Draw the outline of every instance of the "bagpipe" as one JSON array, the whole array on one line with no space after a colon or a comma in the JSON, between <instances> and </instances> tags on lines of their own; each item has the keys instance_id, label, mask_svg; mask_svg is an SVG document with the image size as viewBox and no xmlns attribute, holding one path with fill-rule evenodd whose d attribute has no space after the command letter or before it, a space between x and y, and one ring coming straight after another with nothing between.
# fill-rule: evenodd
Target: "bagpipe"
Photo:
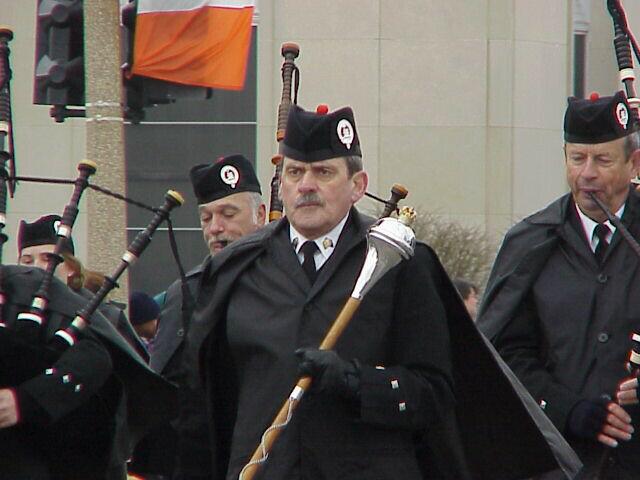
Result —
<instances>
[{"instance_id":1,"label":"bagpipe","mask_svg":"<svg viewBox=\"0 0 640 480\"><path fill-rule=\"evenodd\" d=\"M319 347L322 350L329 350L333 348L358 309L363 297L385 274L402 261L412 257L415 249L415 235L411 227L416 215L412 208L406 207L398 211L398 203L407 196L408 190L400 184L394 184L391 190L390 198L386 200L368 192L365 195L383 204L384 208L378 220L367 232L367 253L351 294L329 329ZM249 461L239 474L239 480L251 480L258 473L260 465L266 462L273 445L281 432L291 421L294 411L306 391L311 387L312 378L308 376L300 377L269 427L264 432L260 442ZM292 103L297 104L299 81L299 70L294 63L300 52L299 46L294 43L284 43L281 48L281 53L284 58L282 69L282 92L278 113L276 140L280 144L285 137L287 121ZM279 152L271 159L275 169L271 182L269 221L276 221L283 217L283 206L280 196L280 186L284 156ZM322 105L318 107L318 113L326 113L327 107ZM389 217L394 212L398 213L398 218Z\"/></svg>"},{"instance_id":2,"label":"bagpipe","mask_svg":"<svg viewBox=\"0 0 640 480\"><path fill-rule=\"evenodd\" d=\"M11 113L9 50L8 45L14 34L8 29L0 27L0 243L4 244L8 238L2 231L6 222L7 192L13 194L17 180L74 185L73 191L56 231L57 239L53 253L48 255L47 268L43 271L29 267L0 266L0 388L14 388L40 375L47 375L66 354L74 355L82 350L75 350L85 337L102 343L110 354L114 373L118 369L119 382L111 377L100 389L101 393L93 395L83 404L31 437L52 458L63 457L72 451L80 458L98 448L91 439L115 423L114 412L118 405L108 405L102 391L119 391L125 384L137 390L126 397L130 433L137 435L150 424L165 420L169 411L176 408L175 388L151 372L126 341L97 310L110 292L117 287L119 278L144 252L158 227L166 220L169 227L169 235L174 256L181 269L170 219L171 211L185 202L179 192L168 190L160 207L149 206L90 183L90 177L97 171L97 165L88 159L78 163L78 176L73 180L16 176ZM151 211L153 215L145 229L138 233L125 252L113 273L106 276L103 285L88 302L54 278L56 268L64 260L61 254L65 244L71 237L81 198L87 187ZM147 387L149 391L143 393L158 396L152 399L139 398L139 391ZM29 272L36 283L26 283L20 275ZM157 401L165 402L153 411L147 411ZM77 384L75 392L80 393L82 386ZM20 424L16 428L30 430ZM67 311L76 307L74 314Z\"/></svg>"},{"instance_id":3,"label":"bagpipe","mask_svg":"<svg viewBox=\"0 0 640 480\"><path fill-rule=\"evenodd\" d=\"M408 191L403 185L393 184L390 198L386 200L368 192L364 195L383 203L384 207L377 223L372 226L367 234L367 252L363 265L352 292L319 346L323 350L329 350L333 348L357 310L363 297L382 276L403 260L413 257L415 245L415 235L411 227L416 215L412 208L405 207L396 219L389 216L398 210L398 203L407 196ZM242 470L238 480L250 480L256 475L261 464L266 462L272 447L281 432L290 422L294 411L306 391L311 387L312 379L308 376L302 376L297 382L269 427L264 432L260 442L249 461ZM281 48L281 53L284 58L282 69L282 92L278 113L276 140L280 145L285 137L287 121L292 103L297 105L299 82L299 69L294 63L300 52L299 46L294 43L284 43ZM269 222L279 220L283 214L283 206L280 196L280 186L284 157L279 153L271 158L275 169L271 182L269 218ZM323 109L327 110L327 106L318 106L318 114Z\"/></svg>"},{"instance_id":4,"label":"bagpipe","mask_svg":"<svg viewBox=\"0 0 640 480\"><path fill-rule=\"evenodd\" d=\"M297 105L300 80L300 72L294 60L300 55L300 48L296 43L286 42L281 45L281 54L284 59L281 69L282 75L282 83L281 98L278 108L276 135L276 140L280 146L285 136L287 122L291 105ZM284 159L282 154L278 153L272 157L271 162L274 166L274 174L270 182L270 201L268 218L270 222L279 220L283 215L283 206L280 194L280 184ZM384 208L379 218L387 217L394 212L398 212L398 203L408 195L408 191L402 184L394 184L391 189L390 198L386 200L368 192L364 195L383 204ZM327 109L324 104L318 107L318 114L322 108Z\"/></svg>"}]
</instances>

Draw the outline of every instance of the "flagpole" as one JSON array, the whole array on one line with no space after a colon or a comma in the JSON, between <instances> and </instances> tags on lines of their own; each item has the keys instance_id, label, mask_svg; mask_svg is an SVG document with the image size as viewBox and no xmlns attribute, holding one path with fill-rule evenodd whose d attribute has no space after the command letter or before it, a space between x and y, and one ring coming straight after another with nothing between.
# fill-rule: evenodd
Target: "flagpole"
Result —
<instances>
[{"instance_id":1,"label":"flagpole","mask_svg":"<svg viewBox=\"0 0 640 480\"><path fill-rule=\"evenodd\" d=\"M117 192L126 193L126 187L122 81L121 77L120 14L119 0L84 0L84 45L86 112L86 157L98 164L98 172L95 176L95 183ZM127 245L126 230L126 203L115 202L109 197L90 192L87 199L88 231L87 264L91 269L109 273ZM128 301L128 280L124 277L114 297L121 301Z\"/></svg>"}]
</instances>

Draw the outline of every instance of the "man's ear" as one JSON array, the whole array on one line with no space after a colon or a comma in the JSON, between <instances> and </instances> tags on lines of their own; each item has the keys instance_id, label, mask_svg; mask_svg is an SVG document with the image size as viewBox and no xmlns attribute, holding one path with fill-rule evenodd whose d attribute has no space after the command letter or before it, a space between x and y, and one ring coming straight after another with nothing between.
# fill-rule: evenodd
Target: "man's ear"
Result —
<instances>
[{"instance_id":1,"label":"man's ear","mask_svg":"<svg viewBox=\"0 0 640 480\"><path fill-rule=\"evenodd\" d=\"M633 171L634 177L638 176L640 172L640 149L636 149L631 155L630 160L633 164Z\"/></svg>"},{"instance_id":2,"label":"man's ear","mask_svg":"<svg viewBox=\"0 0 640 480\"><path fill-rule=\"evenodd\" d=\"M361 199L364 195L367 189L368 185L368 174L362 170L355 173L352 177L353 186L354 186L352 194L352 203L356 204L355 203Z\"/></svg>"},{"instance_id":3,"label":"man's ear","mask_svg":"<svg viewBox=\"0 0 640 480\"><path fill-rule=\"evenodd\" d=\"M258 208L257 217L257 225L262 227L265 223L266 217L266 208L265 204L261 204Z\"/></svg>"}]
</instances>

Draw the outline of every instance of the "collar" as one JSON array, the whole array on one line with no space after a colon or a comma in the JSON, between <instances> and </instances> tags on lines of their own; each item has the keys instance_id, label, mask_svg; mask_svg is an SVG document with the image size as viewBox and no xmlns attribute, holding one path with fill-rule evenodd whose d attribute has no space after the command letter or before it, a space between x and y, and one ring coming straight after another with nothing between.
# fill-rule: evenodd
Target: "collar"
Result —
<instances>
[{"instance_id":1,"label":"collar","mask_svg":"<svg viewBox=\"0 0 640 480\"><path fill-rule=\"evenodd\" d=\"M574 204L587 239L594 253L599 240L594 234L594 229L599 224L587 216L581 211L577 204ZM612 237L616 230L616 228L608 219L603 223L609 228L610 232L607 236L607 242L610 243ZM616 217L621 218L625 209L626 201L615 214Z\"/></svg>"},{"instance_id":2,"label":"collar","mask_svg":"<svg viewBox=\"0 0 640 480\"><path fill-rule=\"evenodd\" d=\"M349 211L340 222L330 231L326 234L313 240L319 248L319 254L316 254L316 265L318 269L330 256L333 252L348 218ZM289 224L289 230L291 243L299 259L302 261L300 250L303 244L310 239L306 238L295 229L293 225Z\"/></svg>"}]
</instances>

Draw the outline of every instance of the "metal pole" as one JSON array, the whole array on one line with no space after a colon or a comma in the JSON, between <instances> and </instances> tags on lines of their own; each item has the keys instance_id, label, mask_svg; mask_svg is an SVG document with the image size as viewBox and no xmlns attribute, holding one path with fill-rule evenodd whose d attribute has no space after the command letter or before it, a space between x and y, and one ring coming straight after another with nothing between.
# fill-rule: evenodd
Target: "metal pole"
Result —
<instances>
[{"instance_id":1,"label":"metal pole","mask_svg":"<svg viewBox=\"0 0 640 480\"><path fill-rule=\"evenodd\" d=\"M95 183L118 192L126 193L124 134L120 47L120 6L118 0L84 0L86 119L86 146L87 158L97 163L97 172L94 178ZM88 227L88 267L109 275L127 246L126 227L126 204L91 191L87 199ZM114 296L117 300L126 302L128 298L128 279L123 278Z\"/></svg>"},{"instance_id":2,"label":"metal pole","mask_svg":"<svg viewBox=\"0 0 640 480\"><path fill-rule=\"evenodd\" d=\"M590 21L591 0L573 0L572 9L572 26L574 47L573 50L573 96L580 98L585 98L586 80L587 52L587 40L591 19Z\"/></svg>"}]
</instances>

